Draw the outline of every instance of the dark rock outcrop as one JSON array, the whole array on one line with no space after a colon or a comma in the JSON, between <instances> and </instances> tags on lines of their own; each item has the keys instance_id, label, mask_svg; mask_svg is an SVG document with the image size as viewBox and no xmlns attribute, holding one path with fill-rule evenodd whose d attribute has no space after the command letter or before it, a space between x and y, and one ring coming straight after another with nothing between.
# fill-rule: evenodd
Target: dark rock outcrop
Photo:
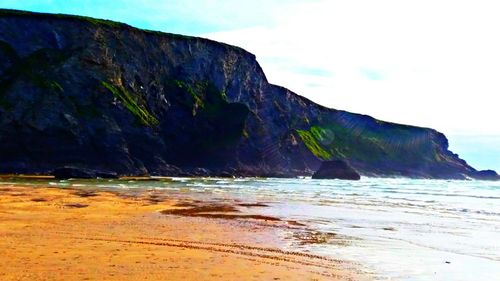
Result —
<instances>
[{"instance_id":1,"label":"dark rock outcrop","mask_svg":"<svg viewBox=\"0 0 500 281\"><path fill-rule=\"evenodd\" d=\"M485 180L500 180L500 176L496 171L492 170L480 170L482 171L477 171L473 177L476 179Z\"/></svg>"},{"instance_id":2,"label":"dark rock outcrop","mask_svg":"<svg viewBox=\"0 0 500 281\"><path fill-rule=\"evenodd\" d=\"M444 135L434 130L379 121L371 117L323 107L282 87L269 84L254 56L240 48L205 39L137 29L124 24L91 18L0 10L0 144L0 173L48 173L59 167L70 166L80 169L115 172L121 175L219 175L288 177L313 175L323 161L338 159L346 161L364 176L399 176L423 178L471 178L477 171L448 150L448 142Z\"/></svg>"},{"instance_id":3,"label":"dark rock outcrop","mask_svg":"<svg viewBox=\"0 0 500 281\"><path fill-rule=\"evenodd\" d=\"M339 160L334 160L332 161L326 161L321 163L319 170L312 175L312 179L334 179L355 180L360 180L360 175L349 165L345 161Z\"/></svg>"},{"instance_id":4,"label":"dark rock outcrop","mask_svg":"<svg viewBox=\"0 0 500 281\"><path fill-rule=\"evenodd\" d=\"M97 171L72 167L62 167L54 170L50 173L57 179L72 179L70 178L78 179L82 179L103 178L118 178L117 174L113 172L109 172Z\"/></svg>"},{"instance_id":5,"label":"dark rock outcrop","mask_svg":"<svg viewBox=\"0 0 500 281\"><path fill-rule=\"evenodd\" d=\"M51 174L52 175L57 179L68 179L72 178L89 179L93 178L96 176L94 174L88 171L72 167L62 167L64 168L59 168L54 170Z\"/></svg>"}]
</instances>

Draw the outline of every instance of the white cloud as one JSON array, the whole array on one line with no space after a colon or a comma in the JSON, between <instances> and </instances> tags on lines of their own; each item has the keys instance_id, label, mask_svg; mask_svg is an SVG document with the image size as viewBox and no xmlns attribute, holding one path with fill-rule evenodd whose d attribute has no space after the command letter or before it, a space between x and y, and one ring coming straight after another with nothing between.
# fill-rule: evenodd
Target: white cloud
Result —
<instances>
[{"instance_id":1,"label":"white cloud","mask_svg":"<svg viewBox=\"0 0 500 281\"><path fill-rule=\"evenodd\" d=\"M498 102L500 93L500 39L497 35L500 27L499 6L495 1L404 1L400 0L384 1L330 1L324 1L296 3L282 6L283 10L274 9L272 25L206 34L202 36L243 47L256 55L270 81L287 87L322 104L335 108L368 114L386 120L436 128L448 133L500 134Z\"/></svg>"}]
</instances>

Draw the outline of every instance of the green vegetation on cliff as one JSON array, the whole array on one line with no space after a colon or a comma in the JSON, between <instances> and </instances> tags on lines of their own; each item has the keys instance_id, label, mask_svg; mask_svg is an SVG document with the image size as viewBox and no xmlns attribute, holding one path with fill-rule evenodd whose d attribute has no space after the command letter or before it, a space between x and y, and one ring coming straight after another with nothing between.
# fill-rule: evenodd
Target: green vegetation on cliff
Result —
<instances>
[{"instance_id":1,"label":"green vegetation on cliff","mask_svg":"<svg viewBox=\"0 0 500 281\"><path fill-rule=\"evenodd\" d=\"M138 103L127 90L120 86L116 87L109 83L102 81L101 85L108 89L110 93L112 93L114 97L118 99L128 110L130 112L144 125L149 126L155 126L159 124L158 119L150 113L144 105Z\"/></svg>"},{"instance_id":2,"label":"green vegetation on cliff","mask_svg":"<svg viewBox=\"0 0 500 281\"><path fill-rule=\"evenodd\" d=\"M376 163L383 159L387 161L402 161L406 163L422 163L428 161L440 161L436 148L438 144L432 142L427 131L402 125L381 122L377 122L369 126L365 124L354 124L347 122L325 122L324 124L312 126L307 130L296 130L306 147L317 157L324 160L339 159L345 159L367 163Z\"/></svg>"},{"instance_id":3,"label":"green vegetation on cliff","mask_svg":"<svg viewBox=\"0 0 500 281\"><path fill-rule=\"evenodd\" d=\"M309 130L296 130L303 142L310 151L317 157L324 160L328 160L332 158L332 153L330 152L321 145L321 140L320 136L316 132L322 128L317 127L313 127Z\"/></svg>"},{"instance_id":4,"label":"green vegetation on cliff","mask_svg":"<svg viewBox=\"0 0 500 281\"><path fill-rule=\"evenodd\" d=\"M160 31L137 28L124 23L110 20L77 15L59 14L52 13L30 12L21 10L5 9L0 9L0 17L11 17L28 18L42 20L49 20L53 19L85 22L97 27L106 27L125 30L125 29L132 30L136 30L150 34L161 36L167 36L174 40L195 41L199 41L212 44L243 53L247 52L239 47L214 41L209 39L191 36Z\"/></svg>"},{"instance_id":5,"label":"green vegetation on cliff","mask_svg":"<svg viewBox=\"0 0 500 281\"><path fill-rule=\"evenodd\" d=\"M63 19L78 20L84 21L96 25L103 25L111 27L117 27L128 26L126 24L109 20L99 19L84 16L72 15L61 14L39 13L29 12L18 10L0 9L0 17L8 17L6 16L15 17L23 17L28 16L34 18L42 19L51 18Z\"/></svg>"},{"instance_id":6,"label":"green vegetation on cliff","mask_svg":"<svg viewBox=\"0 0 500 281\"><path fill-rule=\"evenodd\" d=\"M178 88L182 91L185 91L192 99L193 100L188 102L188 105L192 105L192 114L194 117L197 113L198 109L203 109L205 105L203 99L205 90L203 86L205 84L201 83L194 83L194 86L184 81L178 80L173 80L173 81L177 88Z\"/></svg>"}]
</instances>

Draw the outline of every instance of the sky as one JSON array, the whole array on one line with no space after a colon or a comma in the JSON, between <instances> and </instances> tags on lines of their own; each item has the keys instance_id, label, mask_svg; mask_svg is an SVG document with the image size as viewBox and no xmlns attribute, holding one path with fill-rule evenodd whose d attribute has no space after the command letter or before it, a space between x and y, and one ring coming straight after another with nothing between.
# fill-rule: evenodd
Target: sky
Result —
<instances>
[{"instance_id":1,"label":"sky","mask_svg":"<svg viewBox=\"0 0 500 281\"><path fill-rule=\"evenodd\" d=\"M157 0L86 0L0 0L0 7L45 12L77 14L125 22L136 27L208 38L239 46L256 55L269 81L287 88L325 106L369 115L382 120L434 128L446 134L450 141L450 148L478 169L492 168L500 171L500 61L500 2L484 0L348 0L250 0L185 0L181 1Z\"/></svg>"}]
</instances>

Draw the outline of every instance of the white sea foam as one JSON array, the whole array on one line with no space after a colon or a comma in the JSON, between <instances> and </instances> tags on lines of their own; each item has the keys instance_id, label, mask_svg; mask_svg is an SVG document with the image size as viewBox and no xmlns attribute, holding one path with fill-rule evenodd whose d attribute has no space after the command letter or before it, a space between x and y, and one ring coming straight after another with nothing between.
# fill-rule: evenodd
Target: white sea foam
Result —
<instances>
[{"instance_id":1,"label":"white sea foam","mask_svg":"<svg viewBox=\"0 0 500 281\"><path fill-rule=\"evenodd\" d=\"M388 278L399 280L494 280L500 276L500 196L500 182L429 180L390 179L364 178L357 182L334 180L288 179L227 179L223 181L205 179L201 181L191 179L186 182L191 189L203 188L205 192L217 194L221 189L230 194L233 199L271 202L270 207L259 210L266 215L273 215L305 223L316 229L341 234L352 239L351 244L310 246L309 250L328 255L344 257L367 265L383 279Z\"/></svg>"}]
</instances>

